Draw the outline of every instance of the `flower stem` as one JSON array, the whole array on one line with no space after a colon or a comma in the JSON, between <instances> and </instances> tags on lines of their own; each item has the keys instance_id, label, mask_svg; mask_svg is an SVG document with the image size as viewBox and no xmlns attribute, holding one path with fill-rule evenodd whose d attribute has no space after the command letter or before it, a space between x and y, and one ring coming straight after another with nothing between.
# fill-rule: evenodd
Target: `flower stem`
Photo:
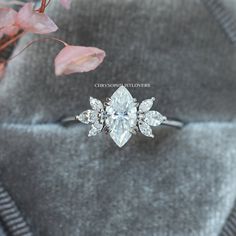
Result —
<instances>
[{"instance_id":1,"label":"flower stem","mask_svg":"<svg viewBox=\"0 0 236 236\"><path fill-rule=\"evenodd\" d=\"M46 8L48 6L51 1L52 0L48 0L47 5L46 3Z\"/></svg>"},{"instance_id":2,"label":"flower stem","mask_svg":"<svg viewBox=\"0 0 236 236\"><path fill-rule=\"evenodd\" d=\"M48 5L47 0L41 0L41 5L39 9L37 10L39 13L43 13L45 10L47 6ZM50 1L49 0L49 2L50 2Z\"/></svg>"},{"instance_id":3,"label":"flower stem","mask_svg":"<svg viewBox=\"0 0 236 236\"><path fill-rule=\"evenodd\" d=\"M0 52L6 49L7 47L15 42L26 33L24 31L16 35L8 41L2 45L0 45Z\"/></svg>"},{"instance_id":4,"label":"flower stem","mask_svg":"<svg viewBox=\"0 0 236 236\"><path fill-rule=\"evenodd\" d=\"M8 61L12 60L16 57L18 56L33 44L37 42L45 41L47 40L51 40L61 43L65 46L68 46L68 44L62 40L59 39L54 37L50 37L46 38L41 38L30 41L29 43L18 52L8 59Z\"/></svg>"}]
</instances>

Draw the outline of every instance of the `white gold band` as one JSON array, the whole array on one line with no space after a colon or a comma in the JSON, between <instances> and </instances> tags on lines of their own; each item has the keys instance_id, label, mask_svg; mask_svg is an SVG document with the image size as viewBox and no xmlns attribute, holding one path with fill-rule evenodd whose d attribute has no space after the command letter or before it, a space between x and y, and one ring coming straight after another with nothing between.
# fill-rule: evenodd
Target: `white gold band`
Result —
<instances>
[{"instance_id":1,"label":"white gold band","mask_svg":"<svg viewBox=\"0 0 236 236\"><path fill-rule=\"evenodd\" d=\"M172 119L166 118L168 119L164 121L161 125L167 126L179 129L183 128L186 124L186 123L181 121L178 119ZM67 117L60 120L61 124L64 126L66 126L78 123L82 123L79 119L78 121L78 116L70 116L72 117Z\"/></svg>"}]
</instances>

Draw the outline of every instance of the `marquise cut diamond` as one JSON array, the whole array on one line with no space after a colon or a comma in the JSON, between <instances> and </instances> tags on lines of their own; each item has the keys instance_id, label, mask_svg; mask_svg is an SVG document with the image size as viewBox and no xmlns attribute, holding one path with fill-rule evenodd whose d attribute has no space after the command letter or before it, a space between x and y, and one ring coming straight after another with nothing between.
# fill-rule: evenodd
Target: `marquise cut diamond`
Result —
<instances>
[{"instance_id":1,"label":"marquise cut diamond","mask_svg":"<svg viewBox=\"0 0 236 236\"><path fill-rule=\"evenodd\" d=\"M152 126L159 126L162 122L166 120L166 117L162 116L159 112L155 111L148 111L145 115L144 121L149 125Z\"/></svg>"},{"instance_id":2,"label":"marquise cut diamond","mask_svg":"<svg viewBox=\"0 0 236 236\"><path fill-rule=\"evenodd\" d=\"M118 146L121 147L126 144L131 137L132 134L131 131L136 125L137 123L137 107L135 102L132 96L127 89L123 86L116 90L116 92L111 96L111 100L106 108L107 116L106 120L105 121L106 125L109 129L111 137Z\"/></svg>"},{"instance_id":3,"label":"marquise cut diamond","mask_svg":"<svg viewBox=\"0 0 236 236\"><path fill-rule=\"evenodd\" d=\"M92 125L91 131L90 129L88 136L90 136L88 137L95 136L102 131L103 127L103 124L102 124L98 122L96 122L93 124Z\"/></svg>"},{"instance_id":4,"label":"marquise cut diamond","mask_svg":"<svg viewBox=\"0 0 236 236\"><path fill-rule=\"evenodd\" d=\"M146 112L150 110L153 105L153 103L155 100L155 98L150 98L152 99L147 99L142 102L141 103L139 107L139 111L142 112Z\"/></svg>"},{"instance_id":5,"label":"marquise cut diamond","mask_svg":"<svg viewBox=\"0 0 236 236\"><path fill-rule=\"evenodd\" d=\"M148 137L152 137L153 139L154 135L152 133L152 129L151 128L147 123L143 122L139 122L139 128L141 133Z\"/></svg>"},{"instance_id":6,"label":"marquise cut diamond","mask_svg":"<svg viewBox=\"0 0 236 236\"><path fill-rule=\"evenodd\" d=\"M78 120L82 122L83 123L87 124L96 122L98 118L98 112L93 110L88 110L86 111L85 111L78 116Z\"/></svg>"},{"instance_id":7,"label":"marquise cut diamond","mask_svg":"<svg viewBox=\"0 0 236 236\"><path fill-rule=\"evenodd\" d=\"M91 97L90 98L90 106L91 106L93 110L100 111L98 110L103 110L103 105L101 101L95 98Z\"/></svg>"}]
</instances>

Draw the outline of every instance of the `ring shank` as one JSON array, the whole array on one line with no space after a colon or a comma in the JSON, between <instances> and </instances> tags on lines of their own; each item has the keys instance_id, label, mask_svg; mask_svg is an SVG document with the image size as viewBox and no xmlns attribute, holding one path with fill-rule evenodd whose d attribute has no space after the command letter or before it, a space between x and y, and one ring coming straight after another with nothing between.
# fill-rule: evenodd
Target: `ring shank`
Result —
<instances>
[{"instance_id":1,"label":"ring shank","mask_svg":"<svg viewBox=\"0 0 236 236\"><path fill-rule=\"evenodd\" d=\"M162 125L168 126L172 127L177 128L179 129L184 127L185 123L179 120L175 119L170 119L166 118L168 119L161 124Z\"/></svg>"},{"instance_id":2,"label":"ring shank","mask_svg":"<svg viewBox=\"0 0 236 236\"><path fill-rule=\"evenodd\" d=\"M64 125L74 122L79 122L80 124L79 120L76 119L76 116L70 116L72 117L68 117L64 118L60 121L62 125Z\"/></svg>"},{"instance_id":3,"label":"ring shank","mask_svg":"<svg viewBox=\"0 0 236 236\"><path fill-rule=\"evenodd\" d=\"M164 121L161 125L167 126L179 129L184 127L185 123L180 120L176 119L170 119L166 118L168 119ZM69 125L69 124L77 122L78 123L82 123L75 117L77 116L70 116L72 117L67 117L63 119L60 121L62 125Z\"/></svg>"}]
</instances>

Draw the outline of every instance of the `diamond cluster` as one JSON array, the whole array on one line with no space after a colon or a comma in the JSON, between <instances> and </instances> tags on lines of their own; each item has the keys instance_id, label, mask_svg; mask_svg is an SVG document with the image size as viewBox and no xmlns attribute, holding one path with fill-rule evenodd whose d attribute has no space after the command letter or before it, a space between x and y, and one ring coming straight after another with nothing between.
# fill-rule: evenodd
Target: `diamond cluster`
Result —
<instances>
[{"instance_id":1,"label":"diamond cluster","mask_svg":"<svg viewBox=\"0 0 236 236\"><path fill-rule=\"evenodd\" d=\"M92 125L91 129L88 136L94 136L104 130L109 132L110 135L114 142L120 147L124 146L128 141L132 135L139 131L143 134L148 137L154 137L152 130L150 126L158 126L166 120L166 117L160 114L159 112L151 110L151 109L156 98L146 99L139 105L136 100L132 96L128 90L123 86L121 86L116 90L107 103L103 104L100 100L90 97L90 104L92 109L83 112L75 118L83 123Z\"/></svg>"}]
</instances>

